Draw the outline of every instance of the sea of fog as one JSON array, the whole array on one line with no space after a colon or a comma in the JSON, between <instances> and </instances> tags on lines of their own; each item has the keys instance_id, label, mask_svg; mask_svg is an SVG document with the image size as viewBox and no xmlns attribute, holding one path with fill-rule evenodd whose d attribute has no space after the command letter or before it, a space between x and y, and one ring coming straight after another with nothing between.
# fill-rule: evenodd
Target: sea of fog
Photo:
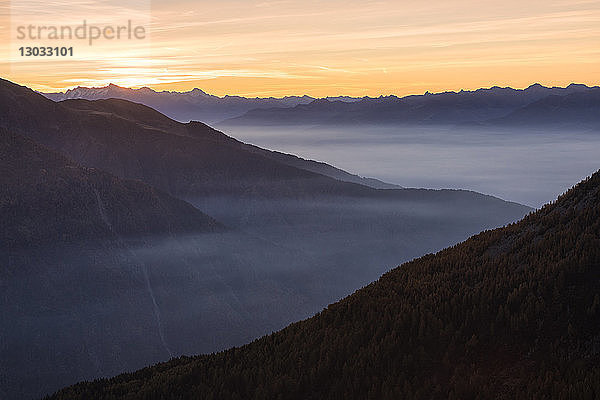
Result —
<instances>
[{"instance_id":1,"label":"sea of fog","mask_svg":"<svg viewBox=\"0 0 600 400\"><path fill-rule=\"evenodd\" d=\"M266 148L294 154L302 157L326 162L350 172L409 187L438 188L457 188L473 190L535 207L553 200L576 183L600 168L600 132L532 129L512 129L485 128L368 126L335 128L325 127L272 127L226 127L223 131L240 140Z\"/></svg>"}]
</instances>

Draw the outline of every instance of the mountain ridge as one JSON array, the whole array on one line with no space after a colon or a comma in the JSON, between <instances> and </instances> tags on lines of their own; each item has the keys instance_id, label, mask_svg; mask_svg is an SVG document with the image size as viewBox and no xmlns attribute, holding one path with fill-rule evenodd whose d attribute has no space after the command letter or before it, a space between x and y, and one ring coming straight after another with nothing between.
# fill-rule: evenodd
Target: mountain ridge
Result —
<instances>
[{"instance_id":1,"label":"mountain ridge","mask_svg":"<svg viewBox=\"0 0 600 400\"><path fill-rule=\"evenodd\" d=\"M241 116L222 121L218 126L227 127L241 125L254 126L277 125L359 125L363 124L380 125L390 124L409 125L450 125L474 123L492 124L496 120L549 96L566 96L578 93L600 92L600 87L572 84L564 88L556 87L549 88L537 84L524 89L518 89L494 87L472 91L449 92L401 97L389 96L374 98L365 98L353 103L333 102L318 99L308 104L301 104L287 108L267 108L251 110ZM532 120L528 123L535 123L540 121Z\"/></svg>"},{"instance_id":2,"label":"mountain ridge","mask_svg":"<svg viewBox=\"0 0 600 400\"><path fill-rule=\"evenodd\" d=\"M9 129L13 126L25 133L32 132L34 139L57 150L64 152L79 163L90 164L126 178L141 179L172 194L180 190L202 190L190 187L191 182L182 182L182 178L192 170L196 169L199 175L204 173L192 164L217 163L224 173L236 173L246 176L254 173L253 168L241 168L238 162L218 161L228 159L246 160L261 168L263 174L273 175L273 169L294 175L300 180L304 179L315 180L330 173L335 180L347 179L352 182L380 187L398 187L369 179L365 179L330 166L308 162L304 163L296 157L275 156L272 152L257 152L255 147L249 152L250 147L202 123L194 122L185 124L172 120L150 107L120 99L111 99L92 101L81 99L74 99L56 103L26 88L4 81L0 90L5 90L5 103L6 115L0 116L0 125ZM149 153L165 153L159 145L163 141L167 147L179 146L179 152L191 152L189 148L196 149L200 158L180 160L164 167L166 171L178 168L189 172L174 174L168 179L161 177L144 178L143 165L135 167L134 162L143 163L150 157ZM219 144L223 149L217 153L213 152L207 153L201 145L201 141ZM105 124L118 126L127 133L114 136L119 132L101 130ZM34 106L42 115L32 115L32 118L22 119ZM137 151L131 143L142 141L147 144ZM81 148L75 149L71 136L78 137ZM111 149L113 140L122 141L120 149ZM117 165L108 158L125 158ZM168 141L168 136L174 134L180 136L174 141ZM83 141L96 143L93 149L86 145ZM156 155L154 159L162 159L165 155ZM74 130L83 133L70 135ZM137 152L138 155L124 155ZM148 125L149 118L154 124ZM134 113L136 118L130 119ZM84 119L80 114L87 115ZM301 164L306 164L304 169Z\"/></svg>"},{"instance_id":3,"label":"mountain ridge","mask_svg":"<svg viewBox=\"0 0 600 400\"><path fill-rule=\"evenodd\" d=\"M482 92L499 90L520 92L533 89L538 90L546 90L550 89L559 90L566 90L576 88L596 88L599 86L591 86L584 84L573 82L565 86L546 86L539 83L534 83L525 88L521 89L514 88L510 86L499 86L497 85L468 90L449 90L437 92L432 92L426 91L424 95L416 94L410 94L399 96L394 94L374 96L354 96L342 95L336 96L316 97L308 95L289 95L277 97L272 96L264 97L250 97L239 95L225 95L221 96L210 94L197 87L186 91L168 90L156 90L145 86L138 88L131 88L110 83L105 86L94 87L80 86L63 91L55 92L51 92L35 91L55 101L83 98L89 100L82 95L98 92L105 96L108 92L115 91L114 94L120 91L145 92L159 94L163 93L170 94L206 96L222 99L227 98L260 99L276 99L280 100L289 99L301 99L322 100L348 102L352 102L363 99L388 98L410 98L435 95Z\"/></svg>"},{"instance_id":4,"label":"mountain ridge","mask_svg":"<svg viewBox=\"0 0 600 400\"><path fill-rule=\"evenodd\" d=\"M598 113L600 109L600 90L571 93L563 96L551 95L533 102L521 108L514 111L502 118L489 122L496 125L512 126L519 125L523 126L532 125L532 122L539 126L568 127L574 124L591 129L596 128L600 126L600 117Z\"/></svg>"},{"instance_id":5,"label":"mountain ridge","mask_svg":"<svg viewBox=\"0 0 600 400\"><path fill-rule=\"evenodd\" d=\"M511 95L521 97L523 101L513 106L513 110L551 94L563 95L599 87L573 83L563 87L554 86L550 87L535 83L523 89L495 86L472 90L446 91L435 93L427 92L423 95L410 95L402 96L390 95L374 97L365 96L361 97L341 96L318 98L305 95L301 96L267 97L219 96L210 95L198 88L183 92L171 91L156 91L146 87L138 89L123 88L113 84L97 88L79 87L62 92L48 93L40 93L55 101L77 98L92 99L121 98L146 104L177 120L185 122L192 120L200 120L225 126L233 124L256 124L261 114L265 120L259 124L281 123L286 120L280 116L264 117L267 110L291 109L314 102L313 106L334 103L348 104L361 103L363 107L370 107L374 104L394 103L400 100L405 103L417 106L432 100L448 97L466 96L484 100L481 104L486 104L488 98ZM336 118L335 123L346 123L356 121L357 116L350 113L344 118ZM491 113L486 120L498 118L504 115ZM304 121L310 121L307 116L303 114ZM352 111L358 108L347 107ZM288 119L297 117L287 115ZM459 122L471 122L463 119ZM367 120L372 124L375 120ZM418 109L412 111L419 113Z\"/></svg>"},{"instance_id":6,"label":"mountain ridge","mask_svg":"<svg viewBox=\"0 0 600 400\"><path fill-rule=\"evenodd\" d=\"M189 121L188 127L194 126L199 127L198 131L212 131L215 137L219 137L223 140L245 149L252 153L260 155L281 163L336 179L340 181L354 183L378 189L403 189L398 185L391 184L375 179L352 174L323 162L314 161L281 152L266 150L253 145L244 143L230 137L219 131L215 130L203 122L195 121ZM88 104L89 100L79 99L71 99L59 102L73 108L98 110L98 106L109 112L116 113L127 118L133 104L120 99L107 99L95 100ZM139 110L136 116L138 118L142 115L155 126L163 126L171 132L184 136L193 135L193 131L171 123L169 118L142 104L134 103Z\"/></svg>"}]
</instances>

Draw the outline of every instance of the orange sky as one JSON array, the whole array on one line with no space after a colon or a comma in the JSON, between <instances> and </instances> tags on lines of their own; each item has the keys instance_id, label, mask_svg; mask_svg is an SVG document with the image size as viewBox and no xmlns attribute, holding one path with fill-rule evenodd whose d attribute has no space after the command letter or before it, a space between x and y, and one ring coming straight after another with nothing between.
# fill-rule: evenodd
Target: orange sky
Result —
<instances>
[{"instance_id":1,"label":"orange sky","mask_svg":"<svg viewBox=\"0 0 600 400\"><path fill-rule=\"evenodd\" d=\"M523 88L535 82L563 86L573 82L595 85L600 84L600 1L574 0L507 0L503 1L445 0L416 1L296 0L149 1L85 0L16 0L11 3L4 0L1 6L2 77L41 90L60 90L77 86L101 86L110 82L129 87L149 86L155 89L188 90L197 87L216 95L277 96L306 93L313 96L405 94L479 88L496 85ZM17 27L25 25L77 25L84 21L102 27L127 23L128 19L147 29L145 40L99 40L90 47L86 41L17 40ZM74 46L75 57L20 57L17 49L23 45Z\"/></svg>"}]
</instances>

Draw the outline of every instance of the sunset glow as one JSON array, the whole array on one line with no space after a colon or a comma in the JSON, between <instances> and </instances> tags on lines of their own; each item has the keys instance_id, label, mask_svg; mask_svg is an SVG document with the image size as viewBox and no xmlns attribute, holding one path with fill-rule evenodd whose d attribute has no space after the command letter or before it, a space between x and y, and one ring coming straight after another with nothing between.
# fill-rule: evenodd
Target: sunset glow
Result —
<instances>
[{"instance_id":1,"label":"sunset glow","mask_svg":"<svg viewBox=\"0 0 600 400\"><path fill-rule=\"evenodd\" d=\"M288 1L230 0L215 2L183 0L146 2L148 14L138 13L93 5L83 0L68 2L52 0L44 2L46 20L64 21L51 11L69 8L69 23L120 23L124 18L141 19L148 24L148 48L139 48L131 41L105 41L86 50L91 54L86 59L66 60L45 59L23 62L16 57L10 15L15 13L15 2L2 5L3 77L40 90L61 90L78 86L102 86L110 82L129 87L147 86L160 90L189 90L196 87L217 95L276 96L308 94L312 96L410 94L434 91L473 89L497 85L522 88L534 83L564 86L572 82L597 85L600 74L600 2L583 0L519 1L402 1Z\"/></svg>"}]
</instances>

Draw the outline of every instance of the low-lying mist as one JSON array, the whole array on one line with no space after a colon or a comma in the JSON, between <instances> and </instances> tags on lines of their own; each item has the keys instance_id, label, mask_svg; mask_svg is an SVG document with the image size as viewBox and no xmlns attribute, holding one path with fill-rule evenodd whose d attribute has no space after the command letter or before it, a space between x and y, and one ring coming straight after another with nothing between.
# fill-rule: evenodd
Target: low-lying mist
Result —
<instances>
[{"instance_id":1,"label":"low-lying mist","mask_svg":"<svg viewBox=\"0 0 600 400\"><path fill-rule=\"evenodd\" d=\"M376 178L406 187L447 188L461 188L489 194L537 208L554 199L575 183L598 169L598 155L600 151L600 132L530 128L515 129L465 126L461 127L439 126L424 127L388 126L367 126L354 127L284 126L227 126L226 131L237 139L263 147L325 162L359 175Z\"/></svg>"},{"instance_id":2,"label":"low-lying mist","mask_svg":"<svg viewBox=\"0 0 600 400\"><path fill-rule=\"evenodd\" d=\"M175 356L208 353L243 344L318 312L324 307L376 279L383 273L407 260L449 246L477 232L519 219L529 210L524 207L468 192L450 191L441 192L401 190L397 191L372 191L370 196L316 196L306 200L295 198L265 198L260 196L194 197L189 200L224 224L227 229L211 233L174 234L146 237L119 237L103 240L8 249L0 253L0 356L7 368L0 368L1 398L13 399L39 397L68 384L137 369Z\"/></svg>"}]
</instances>

